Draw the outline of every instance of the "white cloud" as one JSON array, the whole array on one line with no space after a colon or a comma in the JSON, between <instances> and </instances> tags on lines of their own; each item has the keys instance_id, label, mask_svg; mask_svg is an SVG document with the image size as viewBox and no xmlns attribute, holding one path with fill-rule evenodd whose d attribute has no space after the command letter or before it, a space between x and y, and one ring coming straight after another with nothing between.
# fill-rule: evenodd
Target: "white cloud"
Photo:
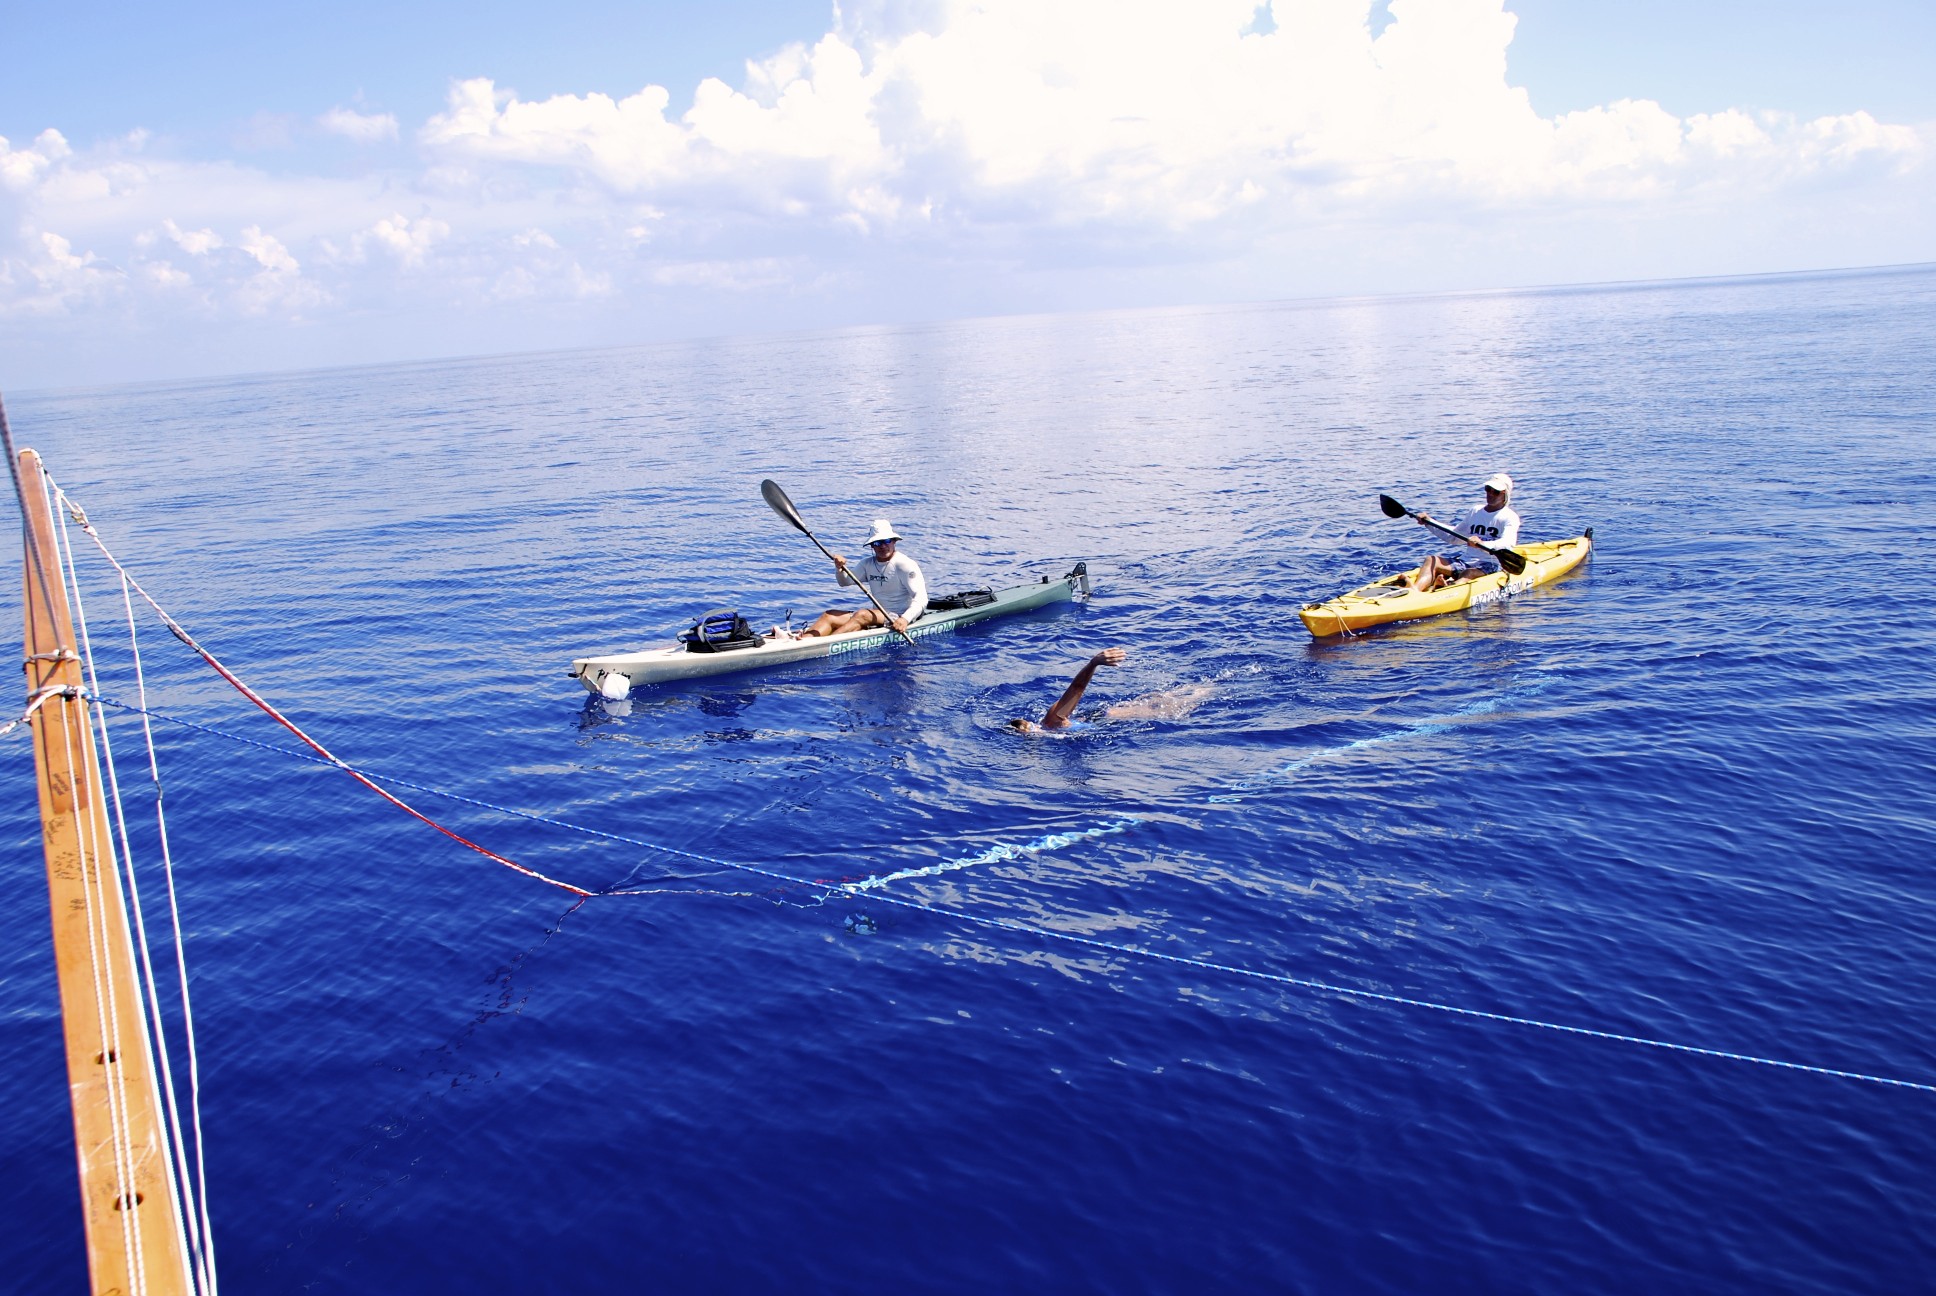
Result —
<instances>
[{"instance_id":1,"label":"white cloud","mask_svg":"<svg viewBox=\"0 0 1936 1296\"><path fill-rule=\"evenodd\" d=\"M842 223L859 231L1031 220L1051 227L1100 224L1161 239L1248 213L1251 220L1452 202L1470 211L1533 201L1589 204L1673 194L1720 181L1763 187L1777 171L1793 177L1880 158L1901 167L1923 152L1914 129L1879 125L1865 114L1807 122L1730 113L1679 119L1652 102L1630 100L1546 120L1506 78L1506 52L1516 21L1497 0L1392 0L1392 22L1374 39L1365 0L1278 0L1272 31L1244 34L1257 10L1251 0L1063 0L942 0L924 25L891 31L894 14L879 8L818 41L751 65L743 92L708 79L678 121L667 119L668 92L653 86L621 101L597 94L523 102L483 79L460 82L421 136L433 153L462 165L514 164L566 171L625 195L703 207L727 200L792 219Z\"/></svg>"},{"instance_id":2,"label":"white cloud","mask_svg":"<svg viewBox=\"0 0 1936 1296\"><path fill-rule=\"evenodd\" d=\"M360 144L373 144L396 141L399 137L399 126L394 114L362 114L350 108L338 106L321 115L316 122L326 132L341 136Z\"/></svg>"},{"instance_id":3,"label":"white cloud","mask_svg":"<svg viewBox=\"0 0 1936 1296\"><path fill-rule=\"evenodd\" d=\"M356 236L359 249L367 245L377 246L391 254L404 269L415 269L422 267L431 247L449 236L451 228L446 222L430 217L421 217L414 222L400 214L394 214L379 221L367 231Z\"/></svg>"},{"instance_id":4,"label":"white cloud","mask_svg":"<svg viewBox=\"0 0 1936 1296\"><path fill-rule=\"evenodd\" d=\"M53 164L71 154L71 147L58 130L44 130L26 149L12 150L5 136L0 136L0 185L17 191L28 189L39 181Z\"/></svg>"},{"instance_id":5,"label":"white cloud","mask_svg":"<svg viewBox=\"0 0 1936 1296\"><path fill-rule=\"evenodd\" d=\"M212 228L193 231L184 231L170 218L163 222L164 233L179 247L192 255L203 256L226 245L225 241Z\"/></svg>"},{"instance_id":6,"label":"white cloud","mask_svg":"<svg viewBox=\"0 0 1936 1296\"><path fill-rule=\"evenodd\" d=\"M652 321L690 317L678 304L731 303L746 327L764 327L761 302L820 300L828 312L951 313L1137 300L1134 283L1164 283L1163 299L1298 294L1765 269L1936 257L1927 218L1929 136L1860 112L1814 119L1728 108L1682 117L1635 98L1546 118L1506 76L1515 19L1498 0L1397 0L1374 36L1370 0L1274 0L1265 23L1250 0L849 0L826 36L749 63L738 89L707 79L679 115L666 88L524 100L484 77L453 83L445 106L367 174L325 176L174 157L139 133L77 152L54 130L17 149L0 139L0 314L84 322L111 308L129 319L366 320L396 311L472 324L505 304L506 348L543 342L515 333L537 304L598 302ZM367 145L402 139L396 118L338 106L316 119L321 129ZM1594 261L1578 231L1618 222L1627 261ZM1520 256L1531 245L1555 250L1533 270ZM1107 291L1070 297L1076 281Z\"/></svg>"}]
</instances>

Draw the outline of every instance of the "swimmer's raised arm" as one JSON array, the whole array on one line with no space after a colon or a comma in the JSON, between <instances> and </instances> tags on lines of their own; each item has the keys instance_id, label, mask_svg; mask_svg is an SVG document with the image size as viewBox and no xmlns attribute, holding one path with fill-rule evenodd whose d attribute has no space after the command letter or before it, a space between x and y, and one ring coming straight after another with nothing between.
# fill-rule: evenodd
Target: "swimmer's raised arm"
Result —
<instances>
[{"instance_id":1,"label":"swimmer's raised arm","mask_svg":"<svg viewBox=\"0 0 1936 1296\"><path fill-rule=\"evenodd\" d=\"M1119 648L1108 648L1097 653L1085 664L1059 698L1047 711L1041 723L1043 729L1058 729L1066 726L1099 665L1119 665L1126 657L1126 650Z\"/></svg>"}]
</instances>

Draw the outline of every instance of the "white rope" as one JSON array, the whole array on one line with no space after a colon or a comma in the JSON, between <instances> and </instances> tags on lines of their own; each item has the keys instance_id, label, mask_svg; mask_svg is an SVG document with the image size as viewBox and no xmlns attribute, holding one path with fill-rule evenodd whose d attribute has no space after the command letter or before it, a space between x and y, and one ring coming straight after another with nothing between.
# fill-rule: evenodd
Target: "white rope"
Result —
<instances>
[{"instance_id":1,"label":"white rope","mask_svg":"<svg viewBox=\"0 0 1936 1296\"><path fill-rule=\"evenodd\" d=\"M90 707L87 712L91 725L98 725L99 750L120 843L119 870L126 880L133 925L131 936L139 954L147 999L142 1046L150 1049L160 1074L173 1147L158 1148L168 1204L177 1234L190 1239L190 1253L183 1256L188 1285L196 1287L193 1258L200 1255L199 1236L195 1227L192 1202L185 1222L182 1197L190 1190L176 1168L187 1163L164 1024L126 818L104 712ZM82 658L90 691L98 697L100 688L80 584L73 558L66 514L61 513L57 541L66 569L66 578L73 602ZM57 486L53 484L54 503L84 518ZM145 1266L138 1288L146 1289ZM138 1243L140 1222L135 1220ZM132 1156L132 1129L128 1132Z\"/></svg>"},{"instance_id":2,"label":"white rope","mask_svg":"<svg viewBox=\"0 0 1936 1296\"><path fill-rule=\"evenodd\" d=\"M185 951L170 847L163 806L163 790L147 702L145 676L128 582L124 575L121 582L150 774L155 787L157 828L169 904L171 925L178 975L189 1076L189 1102L195 1154L195 1186L190 1193L184 1177L184 1193L190 1198L189 1235L196 1254L197 1273L204 1296L215 1296L217 1289L214 1264L212 1227L209 1219L203 1137L199 1103L199 1063L185 961ZM171 1079L169 1090L170 1117L175 1127L177 1154L187 1175L186 1151L181 1147L179 1116Z\"/></svg>"},{"instance_id":3,"label":"white rope","mask_svg":"<svg viewBox=\"0 0 1936 1296\"><path fill-rule=\"evenodd\" d=\"M52 698L70 696L71 692L69 688L62 686L50 686L36 692L28 705L20 716L0 727L0 738L11 732L16 728L30 720L43 705Z\"/></svg>"},{"instance_id":4,"label":"white rope","mask_svg":"<svg viewBox=\"0 0 1936 1296\"><path fill-rule=\"evenodd\" d=\"M133 1182L133 1153L128 1127L124 1064L119 1055L119 1011L112 985L104 974L103 961L108 942L105 879L116 875L99 867L99 850L95 819L103 810L97 806L82 814L82 783L74 763L75 732L71 725L65 727L64 757L73 805L88 930L88 943L97 1017L106 1027L101 1057L108 1103L116 1187L116 1201L130 1281L137 1296L146 1293L145 1270L140 1244L136 1192ZM60 532L56 533L56 560L66 583L72 557L62 552ZM90 729L84 762L92 773L94 749ZM97 862L93 870L87 866L90 858ZM43 491L52 483L43 481Z\"/></svg>"}]
</instances>

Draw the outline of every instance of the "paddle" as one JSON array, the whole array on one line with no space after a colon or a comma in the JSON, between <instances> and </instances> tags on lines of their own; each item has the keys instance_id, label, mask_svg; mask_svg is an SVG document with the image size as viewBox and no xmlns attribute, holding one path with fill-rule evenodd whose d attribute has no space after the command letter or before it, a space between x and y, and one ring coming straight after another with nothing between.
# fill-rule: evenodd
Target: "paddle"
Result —
<instances>
[{"instance_id":1,"label":"paddle","mask_svg":"<svg viewBox=\"0 0 1936 1296\"><path fill-rule=\"evenodd\" d=\"M1469 538L1461 535L1451 527L1412 511L1389 495L1380 494L1380 507L1389 518L1410 517L1451 537L1464 541ZM1502 569L1511 575L1523 574L1528 560L1521 554L1509 548L1494 548L1482 545L1487 551L1497 558Z\"/></svg>"},{"instance_id":2,"label":"paddle","mask_svg":"<svg viewBox=\"0 0 1936 1296\"><path fill-rule=\"evenodd\" d=\"M805 524L791 500L776 482L766 478L761 484L761 492L765 500L776 513L811 540L831 562L833 556ZM855 577L855 582L891 629L892 618L862 581ZM915 642L906 630L896 630L898 634L911 646Z\"/></svg>"}]
</instances>

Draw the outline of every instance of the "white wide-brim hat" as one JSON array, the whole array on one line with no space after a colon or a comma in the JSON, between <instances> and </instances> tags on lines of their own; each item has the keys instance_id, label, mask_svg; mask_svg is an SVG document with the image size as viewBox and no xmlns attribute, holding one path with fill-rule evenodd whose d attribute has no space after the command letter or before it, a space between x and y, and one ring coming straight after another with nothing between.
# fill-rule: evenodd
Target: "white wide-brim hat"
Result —
<instances>
[{"instance_id":1,"label":"white wide-brim hat","mask_svg":"<svg viewBox=\"0 0 1936 1296\"><path fill-rule=\"evenodd\" d=\"M1505 473L1497 473L1483 483L1484 488L1498 491L1509 498L1514 487L1513 479Z\"/></svg>"},{"instance_id":2,"label":"white wide-brim hat","mask_svg":"<svg viewBox=\"0 0 1936 1296\"><path fill-rule=\"evenodd\" d=\"M889 520L885 518L878 518L873 521L873 528L872 532L865 542L868 546L885 541L897 541L901 538L893 528Z\"/></svg>"}]
</instances>

